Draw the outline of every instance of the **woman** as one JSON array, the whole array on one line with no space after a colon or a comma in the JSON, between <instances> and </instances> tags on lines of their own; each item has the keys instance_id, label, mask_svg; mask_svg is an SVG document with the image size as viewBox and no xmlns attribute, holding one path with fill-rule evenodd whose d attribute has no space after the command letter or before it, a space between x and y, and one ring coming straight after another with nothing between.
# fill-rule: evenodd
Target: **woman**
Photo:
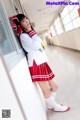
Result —
<instances>
[{"instance_id":1,"label":"woman","mask_svg":"<svg viewBox=\"0 0 80 120\"><path fill-rule=\"evenodd\" d=\"M40 38L35 32L32 28L30 23L28 19L27 19L25 15L21 14L19 14L15 17L17 17L18 23L21 27L23 32L20 35L20 40L22 45L26 52L28 52L28 63L31 76L32 80L32 82L37 82L39 85L43 93L47 107L48 109L53 110L57 112L65 112L71 109L70 108L70 107L58 104L55 100L55 97L58 86L57 83L54 78L55 76L47 63L48 60L46 56L43 48L41 44L41 40Z\"/></svg>"}]
</instances>

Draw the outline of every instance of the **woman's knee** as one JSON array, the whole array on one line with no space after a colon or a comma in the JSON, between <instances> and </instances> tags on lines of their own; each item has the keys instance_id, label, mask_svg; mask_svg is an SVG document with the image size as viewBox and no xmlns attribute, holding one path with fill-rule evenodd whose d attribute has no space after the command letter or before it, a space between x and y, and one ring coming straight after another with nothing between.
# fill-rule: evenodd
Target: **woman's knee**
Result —
<instances>
[{"instance_id":1,"label":"woman's knee","mask_svg":"<svg viewBox=\"0 0 80 120\"><path fill-rule=\"evenodd\" d=\"M58 90L58 86L54 86L56 87L51 87L51 91L54 92L56 92Z\"/></svg>"},{"instance_id":2,"label":"woman's knee","mask_svg":"<svg viewBox=\"0 0 80 120\"><path fill-rule=\"evenodd\" d=\"M59 87L58 83L56 82L58 81L52 80L50 82L49 80L49 84L51 88L51 91L56 92Z\"/></svg>"},{"instance_id":3,"label":"woman's knee","mask_svg":"<svg viewBox=\"0 0 80 120\"><path fill-rule=\"evenodd\" d=\"M51 96L51 88L45 88L47 89L43 90L42 89L44 97L47 98Z\"/></svg>"}]
</instances>

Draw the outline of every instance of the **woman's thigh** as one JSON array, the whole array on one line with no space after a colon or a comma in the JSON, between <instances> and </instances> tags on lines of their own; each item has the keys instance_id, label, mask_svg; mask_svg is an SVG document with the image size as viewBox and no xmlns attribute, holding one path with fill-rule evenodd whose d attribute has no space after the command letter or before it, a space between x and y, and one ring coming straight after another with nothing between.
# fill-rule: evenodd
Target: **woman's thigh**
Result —
<instances>
[{"instance_id":1,"label":"woman's thigh","mask_svg":"<svg viewBox=\"0 0 80 120\"><path fill-rule=\"evenodd\" d=\"M51 88L48 81L41 81L39 82L38 80L37 84L38 83L40 87L43 91L47 90Z\"/></svg>"}]
</instances>

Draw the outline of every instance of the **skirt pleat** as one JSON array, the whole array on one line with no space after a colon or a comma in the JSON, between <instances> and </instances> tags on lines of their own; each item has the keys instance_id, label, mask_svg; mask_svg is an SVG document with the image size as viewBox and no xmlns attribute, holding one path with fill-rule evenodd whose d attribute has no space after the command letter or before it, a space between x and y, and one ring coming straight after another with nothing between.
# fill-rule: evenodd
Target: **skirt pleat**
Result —
<instances>
[{"instance_id":1,"label":"skirt pleat","mask_svg":"<svg viewBox=\"0 0 80 120\"><path fill-rule=\"evenodd\" d=\"M33 61L33 66L31 67L29 67L30 72L31 76L33 82L42 81L48 81L55 77L55 76L52 71L48 64L46 63L48 62L42 63L44 64L37 65L35 61Z\"/></svg>"}]
</instances>

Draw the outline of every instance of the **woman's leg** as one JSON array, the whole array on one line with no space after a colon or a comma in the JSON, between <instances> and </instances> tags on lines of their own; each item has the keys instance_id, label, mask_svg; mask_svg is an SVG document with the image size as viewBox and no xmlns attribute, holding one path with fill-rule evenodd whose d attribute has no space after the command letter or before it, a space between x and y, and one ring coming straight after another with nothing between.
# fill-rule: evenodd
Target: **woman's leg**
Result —
<instances>
[{"instance_id":1,"label":"woman's leg","mask_svg":"<svg viewBox=\"0 0 80 120\"><path fill-rule=\"evenodd\" d=\"M56 80L55 79L55 78L49 81L50 88L51 86L52 95L54 102L55 105L54 108L55 111L63 111L61 112L67 111L71 108L70 107L61 105L56 102L55 98L58 87L58 84Z\"/></svg>"},{"instance_id":2,"label":"woman's leg","mask_svg":"<svg viewBox=\"0 0 80 120\"><path fill-rule=\"evenodd\" d=\"M56 81L54 77L53 79L48 81L49 82L49 86L50 86L52 92L56 92L59 86L57 81Z\"/></svg>"},{"instance_id":3,"label":"woman's leg","mask_svg":"<svg viewBox=\"0 0 80 120\"><path fill-rule=\"evenodd\" d=\"M45 81L37 82L39 85L43 93L46 103L47 107L51 109L55 108L53 109L56 111L63 111L61 112L68 111L70 108L69 107L60 105L61 104L56 103L55 99L55 95L58 88L58 84L57 84L56 80L53 79L49 81Z\"/></svg>"},{"instance_id":4,"label":"woman's leg","mask_svg":"<svg viewBox=\"0 0 80 120\"><path fill-rule=\"evenodd\" d=\"M53 79L49 81L49 86L50 84L52 94L55 100L56 93L59 86L57 81L54 79L56 78Z\"/></svg>"},{"instance_id":5,"label":"woman's leg","mask_svg":"<svg viewBox=\"0 0 80 120\"><path fill-rule=\"evenodd\" d=\"M49 98L52 94L52 93L56 93L56 92L58 88L58 82L57 84L56 80L53 80L53 79L49 81L43 81L37 82L39 85L42 91L45 98Z\"/></svg>"},{"instance_id":6,"label":"woman's leg","mask_svg":"<svg viewBox=\"0 0 80 120\"><path fill-rule=\"evenodd\" d=\"M40 84L39 85L43 93L44 97L45 98L49 98L51 95L51 88L48 81L41 81L36 83Z\"/></svg>"}]
</instances>

